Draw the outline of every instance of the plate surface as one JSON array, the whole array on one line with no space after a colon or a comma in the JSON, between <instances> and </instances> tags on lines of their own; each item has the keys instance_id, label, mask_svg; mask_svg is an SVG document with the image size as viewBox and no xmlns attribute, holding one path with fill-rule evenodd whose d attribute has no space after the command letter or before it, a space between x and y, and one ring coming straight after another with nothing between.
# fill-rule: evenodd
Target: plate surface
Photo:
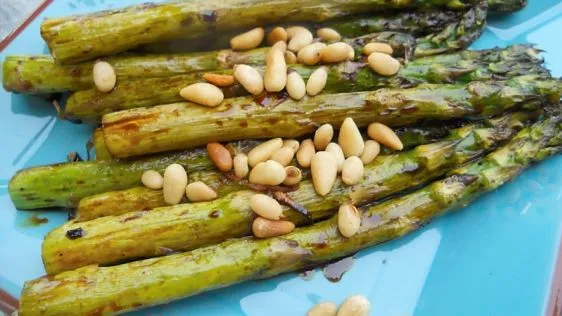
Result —
<instances>
[{"instance_id":1,"label":"plate surface","mask_svg":"<svg viewBox=\"0 0 562 316\"><path fill-rule=\"evenodd\" d=\"M372 315L398 316L471 315L541 315L547 311L562 228L562 156L558 155L528 170L514 181L480 199L461 211L439 219L409 236L359 253L351 270L338 283L330 283L318 269L310 280L303 280L295 274L288 274L273 279L242 284L136 313L144 315L303 315L313 304L327 300L339 303L348 295L359 293L368 296L372 304ZM25 281L44 274L40 254L40 244L45 233L66 221L66 213L52 211L16 212L7 193L8 180L20 168L64 161L68 151L78 151L85 157L85 145L93 127L56 120L53 107L39 98L10 94L0 89L0 235L0 289L17 298ZM545 53L547 64L556 77L562 75L562 44L559 38L562 27L562 3L558 0L531 0L527 8L510 16L490 18L486 32L472 47L480 49L519 43L536 43ZM122 0L57 0L48 6L0 55L0 60L8 54L38 54L48 52L39 34L41 18L81 13L127 5L142 1ZM38 226L33 224L38 219L46 218L48 222ZM554 286L556 292L560 284Z\"/></svg>"}]
</instances>

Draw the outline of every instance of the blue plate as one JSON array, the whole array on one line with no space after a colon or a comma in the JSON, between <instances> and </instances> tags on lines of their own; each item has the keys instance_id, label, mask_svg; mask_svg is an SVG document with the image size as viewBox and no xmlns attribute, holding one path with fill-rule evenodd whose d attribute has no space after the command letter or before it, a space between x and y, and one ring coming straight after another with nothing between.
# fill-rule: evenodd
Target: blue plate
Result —
<instances>
[{"instance_id":1,"label":"blue plate","mask_svg":"<svg viewBox=\"0 0 562 316\"><path fill-rule=\"evenodd\" d=\"M514 181L456 213L442 218L406 237L359 253L351 270L338 283L330 283L318 270L309 281L291 274L264 281L248 282L138 313L149 315L302 315L313 305L324 300L340 302L349 295L356 293L368 296L372 304L372 315L398 316L473 315L553 315L554 298L562 282L553 282L561 234L562 214L562 159L560 155L528 170ZM18 299L24 281L44 275L40 254L40 245L45 234L66 220L66 213L50 211L16 212L6 191L9 178L20 168L64 161L67 151L78 151L85 157L85 145L93 127L57 120L52 106L39 98L7 93L3 89L0 93L0 125L2 129L0 156L0 289ZM534 0L522 11L511 15L491 18L486 32L472 47L477 49L531 42L544 49L548 67L559 77L562 73L562 44L558 37L562 29L562 3L558 0ZM49 5L0 55L0 59L9 54L38 54L48 52L39 34L41 18L69 15L127 5L142 1L92 0L60 1ZM39 219L47 219L47 223L36 226Z\"/></svg>"}]
</instances>

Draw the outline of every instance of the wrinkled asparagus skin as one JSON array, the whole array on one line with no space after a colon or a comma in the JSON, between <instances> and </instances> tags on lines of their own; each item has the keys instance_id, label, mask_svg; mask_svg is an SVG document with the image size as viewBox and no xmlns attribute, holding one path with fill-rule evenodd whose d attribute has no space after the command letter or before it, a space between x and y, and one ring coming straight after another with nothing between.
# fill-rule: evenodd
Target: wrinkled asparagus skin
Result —
<instances>
[{"instance_id":1,"label":"wrinkled asparagus skin","mask_svg":"<svg viewBox=\"0 0 562 316\"><path fill-rule=\"evenodd\" d=\"M378 75L362 62L349 62L330 66L328 73L328 81L323 92L328 93L366 91L386 87L400 88L411 87L424 83L439 83L466 82L490 79L500 80L523 75L536 75L546 78L550 77L548 70L540 65L543 61L538 57L538 51L530 46L525 49L515 46L500 51L503 53L490 53L486 50L482 51L472 51L417 59L407 64L394 76L390 77ZM117 84L117 88L108 94L94 89L79 91L71 95L66 103L64 115L70 118L86 120L98 120L100 115L120 110L180 102L184 100L178 93L182 88L190 84L202 81L200 73L196 73L164 78L152 78L124 81ZM239 84L222 89L226 98L247 95L247 91ZM297 71L306 80L317 67L308 67L300 65L292 65L291 68ZM215 73L232 74L231 69ZM257 69L263 74L263 66Z\"/></svg>"},{"instance_id":2,"label":"wrinkled asparagus skin","mask_svg":"<svg viewBox=\"0 0 562 316\"><path fill-rule=\"evenodd\" d=\"M502 13L518 11L527 5L527 0L487 0L489 8L490 11Z\"/></svg>"},{"instance_id":3,"label":"wrinkled asparagus skin","mask_svg":"<svg viewBox=\"0 0 562 316\"><path fill-rule=\"evenodd\" d=\"M162 250L154 245L177 251L183 251L251 234L251 223L254 215L249 206L253 191L239 191L210 202L181 204L176 206L157 208L147 212L140 211L114 216L108 216L85 222L71 221L52 231L45 237L42 247L42 257L46 271L51 274L95 263L108 264L129 259L162 255ZM473 125L453 130L448 138L440 142L420 146L411 151L393 155L380 156L372 163L366 166L364 179L359 184L348 186L338 179L331 192L325 197L316 194L311 180L301 181L297 190L287 193L288 197L306 208L314 220L320 220L332 215L341 203L351 199L357 205L379 199L408 188L428 182L456 166L482 155L488 150L513 136L532 113L518 112L493 121L496 126L478 128ZM287 219L299 225L308 223L304 217L285 208ZM66 232L79 227L86 233L83 237L71 240L66 237Z\"/></svg>"},{"instance_id":4,"label":"wrinkled asparagus skin","mask_svg":"<svg viewBox=\"0 0 562 316\"><path fill-rule=\"evenodd\" d=\"M351 117L361 127L376 121L395 127L411 124L422 119L449 119L470 116L487 116L497 114L530 100L559 100L561 84L559 80L538 80L532 76L521 76L505 81L486 81L452 85L426 85L409 89L382 89L372 92L365 92L334 94L323 94L298 101L285 99L275 100L255 100L250 97L227 99L217 108L197 107L188 102L158 106L150 108L140 108L106 114L102 120L106 146L114 157L125 157L172 150L192 148L214 141L226 141L243 138L297 137L314 131L318 125L328 123L339 126L345 117Z\"/></svg>"},{"instance_id":5,"label":"wrinkled asparagus skin","mask_svg":"<svg viewBox=\"0 0 562 316\"><path fill-rule=\"evenodd\" d=\"M537 162L557 153L562 149L561 125L559 119L552 118L523 130L508 144L484 158L450 173L448 177L409 194L369 207L360 208L361 226L357 234L346 239L338 232L337 217L307 227L299 228L290 234L279 237L266 239L246 238L230 240L220 244L194 250L189 252L134 262L111 267L90 266L52 276L45 276L25 283L19 310L20 315L98 314L122 312L163 303L248 280L265 278L288 272L299 270L353 254L358 251L402 236L418 229L436 217L466 205L482 194L494 190L515 177L532 163Z\"/></svg>"},{"instance_id":6,"label":"wrinkled asparagus skin","mask_svg":"<svg viewBox=\"0 0 562 316\"><path fill-rule=\"evenodd\" d=\"M94 132L92 137L93 141L93 146L95 154L95 159L98 160L113 160L113 158L105 146L104 136L103 135L103 131L101 128L97 128Z\"/></svg>"},{"instance_id":7,"label":"wrinkled asparagus skin","mask_svg":"<svg viewBox=\"0 0 562 316\"><path fill-rule=\"evenodd\" d=\"M421 0L413 1L391 0L356 0L352 1L298 0L282 0L273 2L264 0L237 0L226 2L219 0L194 0L160 4L144 4L111 11L104 11L86 15L44 20L41 26L41 34L58 63L73 63L122 52L144 44L184 37L197 37L207 34L210 38L215 32L280 22L295 22L299 21L320 22L347 15L399 8L410 8L447 6L453 9L462 9L472 2L467 0Z\"/></svg>"}]
</instances>

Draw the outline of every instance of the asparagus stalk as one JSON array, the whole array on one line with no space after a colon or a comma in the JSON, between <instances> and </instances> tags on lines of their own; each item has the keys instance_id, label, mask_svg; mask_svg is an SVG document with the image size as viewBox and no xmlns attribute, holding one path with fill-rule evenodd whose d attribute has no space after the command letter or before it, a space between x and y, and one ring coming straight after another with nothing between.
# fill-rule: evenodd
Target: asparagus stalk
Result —
<instances>
[{"instance_id":1,"label":"asparagus stalk","mask_svg":"<svg viewBox=\"0 0 562 316\"><path fill-rule=\"evenodd\" d=\"M349 238L342 237L338 232L337 217L310 226L297 229L292 233L281 237L266 239L247 238L231 240L215 245L185 253L150 259L109 267L90 266L52 276L45 276L28 282L24 285L20 307L20 315L90 314L123 312L162 303L248 280L265 278L292 271L296 271L325 262L350 255L358 251L402 236L418 229L436 217L466 205L482 194L493 190L514 178L532 163L539 161L562 150L561 126L559 117L546 120L522 131L509 143L485 158L450 173L448 177L407 195L369 207L360 208L361 227L358 233Z\"/></svg>"},{"instance_id":2,"label":"asparagus stalk","mask_svg":"<svg viewBox=\"0 0 562 316\"><path fill-rule=\"evenodd\" d=\"M54 58L60 63L74 63L125 51L143 44L184 37L211 37L213 33L238 28L245 28L272 23L301 21L320 22L339 17L388 9L447 6L453 9L461 9L467 7L469 0L419 0L415 1L383 0L326 1L322 0L282 0L274 2L259 0L229 2L227 6L221 0L196 0L172 3L141 5L133 6L118 10L98 12L93 14L44 20L41 26L41 35L48 45Z\"/></svg>"},{"instance_id":3,"label":"asparagus stalk","mask_svg":"<svg viewBox=\"0 0 562 316\"><path fill-rule=\"evenodd\" d=\"M288 100L281 97L268 99L266 105L249 97L228 99L216 108L197 107L188 102L165 105L148 108L140 108L106 114L102 120L106 146L114 157L127 157L178 149L194 148L212 141L226 141L243 138L297 137L312 132L318 124L328 123L339 126L345 117L352 117L360 127L376 121L392 126L408 125L423 119L447 119L481 115L486 116L497 114L530 100L559 100L561 84L559 80L538 80L532 76L521 76L505 81L488 81L449 85L426 85L409 89L382 89L378 91L335 94L324 94L298 101Z\"/></svg>"},{"instance_id":4,"label":"asparagus stalk","mask_svg":"<svg viewBox=\"0 0 562 316\"><path fill-rule=\"evenodd\" d=\"M386 87L400 88L411 87L424 83L439 83L466 82L490 79L506 79L516 76L533 74L546 78L550 76L548 70L541 66L542 59L537 57L539 52L531 47L513 46L509 48L477 51L468 51L446 55L441 55L418 59L407 64L394 76L390 77L378 75L362 62L349 62L329 67L327 84L323 92L328 93L363 91ZM66 104L64 115L69 118L87 120L96 120L103 114L127 109L179 102L184 100L179 94L180 90L187 85L201 81L202 72L163 78L150 78L134 80L126 80L118 83L116 89L109 93L101 92L94 88L76 92L69 97ZM237 84L223 89L225 97L249 95L244 88ZM291 68L297 71L306 81L315 68L292 64ZM215 73L232 74L232 69ZM264 68L257 68L263 74Z\"/></svg>"},{"instance_id":5,"label":"asparagus stalk","mask_svg":"<svg viewBox=\"0 0 562 316\"><path fill-rule=\"evenodd\" d=\"M489 10L493 12L497 12L501 13L518 11L527 5L527 0L487 0L489 8Z\"/></svg>"},{"instance_id":6,"label":"asparagus stalk","mask_svg":"<svg viewBox=\"0 0 562 316\"><path fill-rule=\"evenodd\" d=\"M84 266L92 263L109 264L124 260L162 255L162 249L153 245L176 251L183 251L251 234L251 223L254 217L249 201L254 192L245 190L232 193L211 202L182 204L145 211L132 212L116 216L108 216L85 222L71 221L52 231L45 237L42 247L42 258L47 273L51 274ZM519 112L493 121L490 127L478 127L473 125L453 130L449 137L439 142L420 146L411 151L380 157L365 167L364 181L350 187L338 180L328 196L317 196L311 181L302 181L296 191L286 193L288 198L303 206L315 221L331 216L341 203L349 199L358 204L376 200L405 189L428 182L456 166L482 155L487 151L513 136L529 117L529 113ZM286 207L284 215L298 225L308 223L303 216L290 211ZM79 230L85 233L81 238L69 239L66 233Z\"/></svg>"},{"instance_id":7,"label":"asparagus stalk","mask_svg":"<svg viewBox=\"0 0 562 316\"><path fill-rule=\"evenodd\" d=\"M103 130L100 128L96 128L92 136L93 147L95 152L95 159L99 161L100 160L112 160L113 158L105 146L104 136L103 135Z\"/></svg>"}]
</instances>

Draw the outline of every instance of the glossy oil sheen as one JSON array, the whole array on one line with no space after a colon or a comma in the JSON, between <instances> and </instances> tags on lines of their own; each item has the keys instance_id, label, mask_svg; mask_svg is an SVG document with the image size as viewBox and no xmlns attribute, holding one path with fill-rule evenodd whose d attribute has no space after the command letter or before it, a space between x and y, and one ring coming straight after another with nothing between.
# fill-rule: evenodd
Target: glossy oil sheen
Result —
<instances>
[{"instance_id":1,"label":"glossy oil sheen","mask_svg":"<svg viewBox=\"0 0 562 316\"><path fill-rule=\"evenodd\" d=\"M158 307L136 313L143 315L302 315L316 303L329 300L339 303L352 294L365 294L371 301L373 315L401 316L472 315L543 315L546 309L561 234L562 214L562 159L559 155L527 171L511 183L485 196L461 211L437 220L405 238L360 252L352 268L336 283L329 282L321 273L314 273L311 280L304 280L296 274L288 274L270 280L249 282L190 298L166 306ZM85 157L85 144L93 127L54 120L55 111L48 103L38 98L0 92L0 119L2 148L0 153L0 288L18 298L24 281L43 275L40 253L41 240L46 233L66 220L66 213L52 211L16 212L9 199L6 187L11 176L19 168L64 161L68 151L78 151ZM477 49L531 42L546 50L547 65L557 77L562 75L562 45L559 39L562 28L562 3L558 0L531 0L527 8L511 16L490 18L487 31L472 47ZM0 54L0 59L9 54L35 54L47 52L39 33L39 25L42 18L67 15L123 6L142 1L112 0L64 1L55 1ZM48 222L36 225L28 225L33 218L47 218Z\"/></svg>"}]
</instances>

